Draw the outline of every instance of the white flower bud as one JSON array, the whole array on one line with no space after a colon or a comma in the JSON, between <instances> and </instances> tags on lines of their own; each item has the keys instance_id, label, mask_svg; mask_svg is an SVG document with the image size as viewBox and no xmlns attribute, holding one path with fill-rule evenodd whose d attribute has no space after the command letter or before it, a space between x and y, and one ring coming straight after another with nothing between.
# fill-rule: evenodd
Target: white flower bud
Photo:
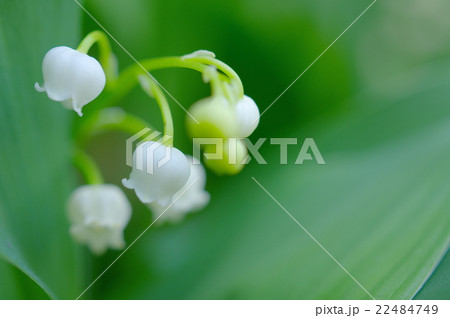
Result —
<instances>
[{"instance_id":1,"label":"white flower bud","mask_svg":"<svg viewBox=\"0 0 450 318\"><path fill-rule=\"evenodd\" d=\"M123 231L130 219L131 215L131 206L124 193L119 187L109 184L104 184L100 185L87 185L81 186L74 191L68 200L67 211L71 225L70 232L75 239L81 243L86 243L94 254L101 254L105 252L107 248L120 249L125 248L125 243L123 237Z\"/></svg>"},{"instance_id":2,"label":"white flower bud","mask_svg":"<svg viewBox=\"0 0 450 318\"><path fill-rule=\"evenodd\" d=\"M71 48L64 46L59 46L48 51L44 58L42 66L44 82L42 86L35 82L35 89L40 92L46 92L49 98L56 101L63 102L63 105L71 107L82 117L82 107L92 101L101 93L105 86L106 81L105 74L99 62L94 58Z\"/></svg>"},{"instance_id":3,"label":"white flower bud","mask_svg":"<svg viewBox=\"0 0 450 318\"><path fill-rule=\"evenodd\" d=\"M200 210L208 204L210 197L209 193L204 189L206 184L206 172L204 167L199 163L194 164L192 156L187 156L190 163L191 172L188 180L184 186L173 197L172 201L168 204L163 206L156 202L151 203L148 205L154 214L155 218L159 217L158 223L162 223L165 221L177 222L184 218L187 213Z\"/></svg>"},{"instance_id":4,"label":"white flower bud","mask_svg":"<svg viewBox=\"0 0 450 318\"><path fill-rule=\"evenodd\" d=\"M191 116L187 117L186 125L190 135L194 138L210 137L223 138L229 138L234 137L245 138L251 135L258 125L260 114L258 107L251 97L245 96L234 105L230 105L229 101L223 96L212 96L200 100L193 104L189 110Z\"/></svg>"},{"instance_id":5,"label":"white flower bud","mask_svg":"<svg viewBox=\"0 0 450 318\"><path fill-rule=\"evenodd\" d=\"M173 195L185 185L190 175L190 168L189 163L185 155L180 151L173 147L167 147L158 142L150 141L142 143L138 146L133 154L133 167L129 179L123 179L122 182L124 186L130 189L134 189L139 199L144 203L149 203L156 201L162 205L166 205L172 199Z\"/></svg>"},{"instance_id":6,"label":"white flower bud","mask_svg":"<svg viewBox=\"0 0 450 318\"><path fill-rule=\"evenodd\" d=\"M251 135L258 125L259 123L260 113L258 107L252 98L245 95L236 105L236 111L239 130L239 138L245 138Z\"/></svg>"}]
</instances>

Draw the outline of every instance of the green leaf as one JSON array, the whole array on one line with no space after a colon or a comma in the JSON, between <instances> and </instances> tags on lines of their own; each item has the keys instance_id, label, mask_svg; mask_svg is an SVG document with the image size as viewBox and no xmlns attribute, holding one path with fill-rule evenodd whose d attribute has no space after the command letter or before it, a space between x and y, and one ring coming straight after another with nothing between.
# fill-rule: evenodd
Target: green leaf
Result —
<instances>
[{"instance_id":1,"label":"green leaf","mask_svg":"<svg viewBox=\"0 0 450 318\"><path fill-rule=\"evenodd\" d=\"M447 252L446 256L442 260L439 265L425 284L414 298L415 299L419 299L434 300L438 299L443 300L448 300L450 293L450 253Z\"/></svg>"},{"instance_id":2,"label":"green leaf","mask_svg":"<svg viewBox=\"0 0 450 318\"><path fill-rule=\"evenodd\" d=\"M0 175L0 256L21 270L44 289L51 298L74 298L80 289L80 271L79 256L69 236L65 212L65 200L71 188L73 178L69 169L71 144L70 137L70 114L60 104L49 100L46 95L35 91L33 86L36 81L42 83L41 65L43 56L51 48L58 45L75 46L78 35L78 8L74 2L61 0L39 1L0 1ZM0 289L8 287L2 284Z\"/></svg>"},{"instance_id":3,"label":"green leaf","mask_svg":"<svg viewBox=\"0 0 450 318\"><path fill-rule=\"evenodd\" d=\"M450 110L446 102L450 98L449 79L438 76L429 78L421 71L423 83L394 96L365 94L354 101L345 115L294 130L288 137L314 137L326 161L324 167L308 162L300 166L292 164L301 146L289 157L290 164L280 168L278 164L279 151L268 144L262 148L269 165L249 165L240 176L221 180L211 188L212 201L206 210L190 217L184 224L151 228L96 284L94 298L204 299L370 299L368 295L286 214L251 178L256 178L339 262L377 299L411 299L424 283L449 246L450 165L448 161L450 154ZM430 74L450 74L448 64L444 62L432 66Z\"/></svg>"},{"instance_id":4,"label":"green leaf","mask_svg":"<svg viewBox=\"0 0 450 318\"><path fill-rule=\"evenodd\" d=\"M16 299L20 298L20 292L18 287L14 278L13 267L6 263L7 262L0 261L0 280L2 284L2 288L0 288L0 299Z\"/></svg>"},{"instance_id":5,"label":"green leaf","mask_svg":"<svg viewBox=\"0 0 450 318\"><path fill-rule=\"evenodd\" d=\"M37 284L28 276L22 271L13 265L9 264L4 261L0 261L0 280L2 284L2 288L0 288L0 299L46 299L48 298L48 294Z\"/></svg>"}]
</instances>

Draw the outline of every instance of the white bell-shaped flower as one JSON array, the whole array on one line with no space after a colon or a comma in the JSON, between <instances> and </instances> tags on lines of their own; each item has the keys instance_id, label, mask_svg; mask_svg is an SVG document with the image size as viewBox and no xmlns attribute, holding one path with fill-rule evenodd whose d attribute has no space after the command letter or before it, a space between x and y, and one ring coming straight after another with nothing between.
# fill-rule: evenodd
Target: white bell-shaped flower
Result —
<instances>
[{"instance_id":1,"label":"white bell-shaped flower","mask_svg":"<svg viewBox=\"0 0 450 318\"><path fill-rule=\"evenodd\" d=\"M252 98L249 97L245 95L236 105L236 111L239 130L239 138L245 138L251 135L258 125L259 123L260 113L258 107Z\"/></svg>"},{"instance_id":2,"label":"white bell-shaped flower","mask_svg":"<svg viewBox=\"0 0 450 318\"><path fill-rule=\"evenodd\" d=\"M35 89L40 92L46 92L49 98L56 101L62 102L65 107L73 108L82 117L82 107L92 101L101 93L105 86L106 80L105 74L100 64L95 58L68 47L64 46L61 46L50 49L45 56L43 62L42 67L44 82L42 86L35 82Z\"/></svg>"},{"instance_id":3,"label":"white bell-shaped flower","mask_svg":"<svg viewBox=\"0 0 450 318\"><path fill-rule=\"evenodd\" d=\"M187 213L198 211L205 207L208 203L210 199L210 194L205 190L206 180L206 173L205 169L200 162L194 163L192 156L187 156L190 164L191 172L188 180L184 186L174 195L172 201L166 205L162 205L156 202L151 203L148 205L157 219L158 217L158 223L162 223L166 221L175 222L182 220Z\"/></svg>"},{"instance_id":4,"label":"white bell-shaped flower","mask_svg":"<svg viewBox=\"0 0 450 318\"><path fill-rule=\"evenodd\" d=\"M74 191L68 200L67 211L71 225L70 230L71 235L79 242L87 244L93 253L97 254L101 254L105 252L107 248L120 249L125 247L123 232L131 217L131 205L123 192L119 187L109 184L104 184L100 185L87 185L81 186Z\"/></svg>"},{"instance_id":5,"label":"white bell-shaped flower","mask_svg":"<svg viewBox=\"0 0 450 318\"><path fill-rule=\"evenodd\" d=\"M133 153L133 167L129 179L123 179L122 182L124 186L130 189L134 189L139 199L144 203L149 203L156 201L162 205L167 205L170 201L175 193L181 189L186 183L190 174L190 165L185 155L179 150L173 147L167 147L159 142L151 141L140 144Z\"/></svg>"}]
</instances>

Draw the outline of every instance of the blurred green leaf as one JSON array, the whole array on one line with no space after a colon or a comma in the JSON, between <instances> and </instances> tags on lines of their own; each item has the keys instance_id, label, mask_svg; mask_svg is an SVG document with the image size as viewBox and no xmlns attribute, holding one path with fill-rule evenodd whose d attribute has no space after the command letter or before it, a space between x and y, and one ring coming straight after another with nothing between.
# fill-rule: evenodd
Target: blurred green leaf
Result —
<instances>
[{"instance_id":1,"label":"blurred green leaf","mask_svg":"<svg viewBox=\"0 0 450 318\"><path fill-rule=\"evenodd\" d=\"M443 300L448 300L450 293L450 253L447 252L446 256L442 260L439 265L425 284L414 298L414 299L425 300L434 300L438 299Z\"/></svg>"},{"instance_id":2,"label":"blurred green leaf","mask_svg":"<svg viewBox=\"0 0 450 318\"><path fill-rule=\"evenodd\" d=\"M0 280L1 284L0 293L0 300L9 299L13 300L18 299L48 299L49 297L47 293L37 284L28 276L22 271L13 265L10 264L5 261L0 260Z\"/></svg>"},{"instance_id":3,"label":"blurred green leaf","mask_svg":"<svg viewBox=\"0 0 450 318\"><path fill-rule=\"evenodd\" d=\"M0 288L0 299L4 300L5 299L20 299L20 291L16 281L14 278L13 269L10 265L3 261L0 261L0 281L2 285L2 288Z\"/></svg>"},{"instance_id":4,"label":"blurred green leaf","mask_svg":"<svg viewBox=\"0 0 450 318\"><path fill-rule=\"evenodd\" d=\"M76 250L69 236L65 212L65 200L71 188L72 180L69 167L70 159L70 114L57 103L49 100L44 94L37 93L33 87L35 81L42 83L41 65L43 57L50 48L59 45L73 46L78 36L79 29L77 5L71 1L54 0L46 1L9 1L1 0L0 8L0 170L0 256L21 270L37 283L53 298L73 298L79 290L81 268ZM0 284L0 290L8 288L8 284Z\"/></svg>"}]
</instances>

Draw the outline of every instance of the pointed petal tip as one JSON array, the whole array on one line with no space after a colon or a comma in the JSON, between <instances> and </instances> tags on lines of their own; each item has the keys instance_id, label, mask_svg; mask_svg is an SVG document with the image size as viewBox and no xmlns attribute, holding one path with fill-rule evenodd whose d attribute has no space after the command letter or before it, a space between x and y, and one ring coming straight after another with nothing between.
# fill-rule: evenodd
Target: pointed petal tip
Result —
<instances>
[{"instance_id":1,"label":"pointed petal tip","mask_svg":"<svg viewBox=\"0 0 450 318\"><path fill-rule=\"evenodd\" d=\"M76 105L74 101L73 102L73 110L80 116L78 117L82 117L83 115L81 108L82 107L79 107Z\"/></svg>"},{"instance_id":2,"label":"pointed petal tip","mask_svg":"<svg viewBox=\"0 0 450 318\"><path fill-rule=\"evenodd\" d=\"M45 88L43 84L43 86L40 86L38 82L35 82L34 87L36 91L41 92L45 92Z\"/></svg>"},{"instance_id":3,"label":"pointed petal tip","mask_svg":"<svg viewBox=\"0 0 450 318\"><path fill-rule=\"evenodd\" d=\"M134 189L135 187L132 181L128 179L124 178L121 181L123 186L129 189Z\"/></svg>"}]
</instances>

